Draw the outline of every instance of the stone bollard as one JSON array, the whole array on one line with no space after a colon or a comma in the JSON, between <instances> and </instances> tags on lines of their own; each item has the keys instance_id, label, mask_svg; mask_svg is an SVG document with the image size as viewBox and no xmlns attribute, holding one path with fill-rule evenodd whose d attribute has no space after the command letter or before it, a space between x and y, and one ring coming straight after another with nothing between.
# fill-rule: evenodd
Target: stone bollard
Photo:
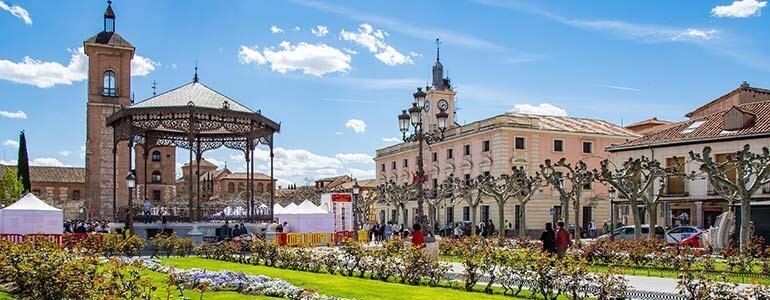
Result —
<instances>
[{"instance_id":1,"label":"stone bollard","mask_svg":"<svg viewBox=\"0 0 770 300\"><path fill-rule=\"evenodd\" d=\"M192 226L192 230L191 230L187 233L187 237L191 238L194 242L196 244L202 244L203 234L202 232L198 230L198 224L193 224Z\"/></svg>"}]
</instances>

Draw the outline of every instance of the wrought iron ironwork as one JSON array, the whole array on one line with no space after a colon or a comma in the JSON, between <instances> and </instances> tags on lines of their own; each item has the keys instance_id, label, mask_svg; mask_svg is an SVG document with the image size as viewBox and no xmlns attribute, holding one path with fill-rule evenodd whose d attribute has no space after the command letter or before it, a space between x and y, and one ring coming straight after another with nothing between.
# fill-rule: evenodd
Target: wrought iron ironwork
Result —
<instances>
[{"instance_id":1,"label":"wrought iron ironwork","mask_svg":"<svg viewBox=\"0 0 770 300\"><path fill-rule=\"evenodd\" d=\"M266 145L270 152L270 167L271 187L275 186L273 170L274 133L280 133L280 124L273 121L258 112L250 112L231 110L228 105L217 108L195 106L192 101L186 106L137 107L133 106L123 107L106 119L107 125L114 129L113 150L122 141L131 141L135 144L141 144L146 151L154 146L172 146L190 150L190 172L188 214L191 220L195 219L193 194L197 191L196 197L201 197L200 186L200 177L192 178L196 172L192 168L193 153L198 164L204 152L223 147L243 152L246 161L250 161L257 146ZM273 188L270 197L269 214L259 213L249 213L250 219L255 220L255 216L264 221L272 220L275 197ZM250 211L254 212L255 206L253 191L249 192L248 198ZM253 167L247 167L248 176L253 179ZM197 188L192 188L193 180L197 183ZM113 204L117 195L113 193ZM199 211L197 218L202 218ZM117 168L113 163L113 169Z\"/></svg>"}]
</instances>

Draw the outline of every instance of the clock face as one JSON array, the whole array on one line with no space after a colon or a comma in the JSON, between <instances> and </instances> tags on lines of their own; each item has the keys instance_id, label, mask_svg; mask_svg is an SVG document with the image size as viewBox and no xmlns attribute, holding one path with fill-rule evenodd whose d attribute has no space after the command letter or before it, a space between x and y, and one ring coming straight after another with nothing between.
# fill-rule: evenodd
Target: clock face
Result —
<instances>
[{"instance_id":1,"label":"clock face","mask_svg":"<svg viewBox=\"0 0 770 300\"><path fill-rule=\"evenodd\" d=\"M448 108L448 102L446 100L442 99L438 102L438 108L442 111L446 111Z\"/></svg>"},{"instance_id":2,"label":"clock face","mask_svg":"<svg viewBox=\"0 0 770 300\"><path fill-rule=\"evenodd\" d=\"M424 110L425 112L429 112L430 110L430 100L426 100L424 104Z\"/></svg>"}]
</instances>

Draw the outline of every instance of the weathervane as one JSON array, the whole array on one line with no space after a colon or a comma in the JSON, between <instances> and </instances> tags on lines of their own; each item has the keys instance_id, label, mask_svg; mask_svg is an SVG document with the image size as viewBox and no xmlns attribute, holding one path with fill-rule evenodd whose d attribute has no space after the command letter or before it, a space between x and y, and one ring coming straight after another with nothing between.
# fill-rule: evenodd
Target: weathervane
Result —
<instances>
[{"instance_id":1,"label":"weathervane","mask_svg":"<svg viewBox=\"0 0 770 300\"><path fill-rule=\"evenodd\" d=\"M439 38L438 39L437 37L435 42L437 47L437 61L439 61L440 55L440 46L441 42Z\"/></svg>"},{"instance_id":2,"label":"weathervane","mask_svg":"<svg viewBox=\"0 0 770 300\"><path fill-rule=\"evenodd\" d=\"M156 88L157 84L155 80L153 80L152 84L153 96L157 95L156 94Z\"/></svg>"},{"instance_id":3,"label":"weathervane","mask_svg":"<svg viewBox=\"0 0 770 300\"><path fill-rule=\"evenodd\" d=\"M196 59L195 63L195 67L194 82L198 83L197 82L199 81L198 72L198 63Z\"/></svg>"}]
</instances>

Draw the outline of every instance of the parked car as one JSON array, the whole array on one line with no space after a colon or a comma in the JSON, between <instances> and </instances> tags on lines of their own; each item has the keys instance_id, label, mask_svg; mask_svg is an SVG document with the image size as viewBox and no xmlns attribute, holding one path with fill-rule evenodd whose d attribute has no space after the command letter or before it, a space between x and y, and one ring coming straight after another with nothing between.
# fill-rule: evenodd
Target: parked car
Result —
<instances>
[{"instance_id":1,"label":"parked car","mask_svg":"<svg viewBox=\"0 0 770 300\"><path fill-rule=\"evenodd\" d=\"M669 244L678 244L687 238L695 234L704 231L700 227L694 226L678 226L668 231L665 236L666 240Z\"/></svg>"},{"instance_id":2,"label":"parked car","mask_svg":"<svg viewBox=\"0 0 770 300\"><path fill-rule=\"evenodd\" d=\"M615 240L626 239L634 239L635 237L634 230L635 232L635 228L632 224L631 226L626 226L616 229L612 234ZM656 238L664 239L665 231L662 226L656 226L655 230L655 234ZM649 234L649 225L645 224L641 226L641 235L646 238ZM598 238L598 240L609 240L611 235L605 234Z\"/></svg>"}]
</instances>

